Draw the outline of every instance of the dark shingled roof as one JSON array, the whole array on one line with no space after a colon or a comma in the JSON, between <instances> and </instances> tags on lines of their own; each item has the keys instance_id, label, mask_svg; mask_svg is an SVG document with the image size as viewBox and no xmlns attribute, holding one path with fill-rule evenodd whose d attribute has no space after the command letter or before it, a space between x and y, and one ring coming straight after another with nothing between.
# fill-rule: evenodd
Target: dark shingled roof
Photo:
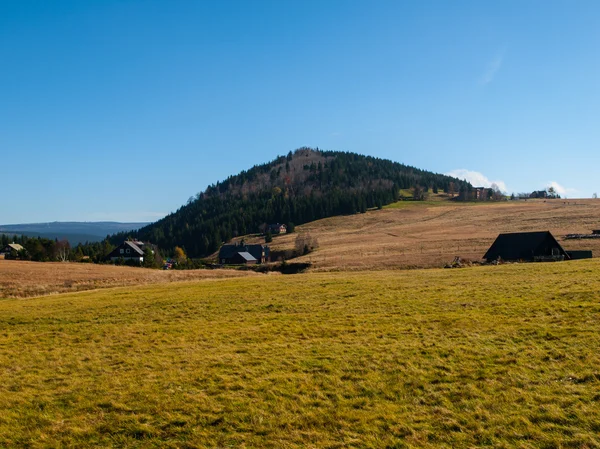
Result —
<instances>
[{"instance_id":1,"label":"dark shingled roof","mask_svg":"<svg viewBox=\"0 0 600 449\"><path fill-rule=\"evenodd\" d=\"M542 256L551 255L552 248L558 248L561 256L562 254L566 259L570 259L567 253L549 231L541 232L527 232L500 234L486 253L483 258L489 261L495 260L499 257L503 260L532 260L536 256Z\"/></svg>"}]
</instances>

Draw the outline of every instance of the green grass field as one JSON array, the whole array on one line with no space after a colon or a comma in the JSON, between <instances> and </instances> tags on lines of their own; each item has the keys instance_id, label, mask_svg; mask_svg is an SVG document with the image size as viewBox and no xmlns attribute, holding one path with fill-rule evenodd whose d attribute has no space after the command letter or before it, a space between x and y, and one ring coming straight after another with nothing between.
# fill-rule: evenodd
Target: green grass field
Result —
<instances>
[{"instance_id":1,"label":"green grass field","mask_svg":"<svg viewBox=\"0 0 600 449\"><path fill-rule=\"evenodd\" d=\"M407 209L425 207L456 206L470 206L495 205L499 204L498 202L488 201L453 201L445 194L441 193L437 194L429 193L427 195L427 199L422 201L417 201L413 200L413 194L411 189L404 189L400 191L400 200L382 207L385 209Z\"/></svg>"},{"instance_id":2,"label":"green grass field","mask_svg":"<svg viewBox=\"0 0 600 449\"><path fill-rule=\"evenodd\" d=\"M30 299L0 301L0 447L346 448L438 448L443 447L600 448L600 263L596 259L577 262L481 267L469 269L312 274L209 281L94 291Z\"/></svg>"}]
</instances>

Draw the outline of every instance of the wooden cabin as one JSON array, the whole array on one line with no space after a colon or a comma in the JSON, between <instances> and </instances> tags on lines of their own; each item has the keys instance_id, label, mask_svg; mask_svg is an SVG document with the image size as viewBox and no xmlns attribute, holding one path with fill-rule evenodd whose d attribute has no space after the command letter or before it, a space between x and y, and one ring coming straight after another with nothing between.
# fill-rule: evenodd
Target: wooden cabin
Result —
<instances>
[{"instance_id":1,"label":"wooden cabin","mask_svg":"<svg viewBox=\"0 0 600 449\"><path fill-rule=\"evenodd\" d=\"M506 261L554 261L569 260L570 256L568 254L549 231L541 232L525 232L500 234L486 253L483 258L489 262L500 259Z\"/></svg>"}]
</instances>

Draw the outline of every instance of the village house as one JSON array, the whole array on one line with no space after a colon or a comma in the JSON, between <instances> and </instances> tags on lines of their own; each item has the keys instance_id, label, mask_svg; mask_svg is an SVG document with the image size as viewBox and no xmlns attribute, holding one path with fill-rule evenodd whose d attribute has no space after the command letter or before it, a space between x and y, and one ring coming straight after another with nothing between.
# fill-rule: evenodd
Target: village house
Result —
<instances>
[{"instance_id":1,"label":"village house","mask_svg":"<svg viewBox=\"0 0 600 449\"><path fill-rule=\"evenodd\" d=\"M524 232L500 234L485 254L483 258L490 262L500 259L506 261L556 261L569 260L570 256L549 231L541 232Z\"/></svg>"},{"instance_id":2,"label":"village house","mask_svg":"<svg viewBox=\"0 0 600 449\"><path fill-rule=\"evenodd\" d=\"M113 262L123 259L125 261L132 261L136 262L143 263L144 259L144 243L139 241L130 241L125 241L111 252L108 256L108 259Z\"/></svg>"},{"instance_id":3,"label":"village house","mask_svg":"<svg viewBox=\"0 0 600 449\"><path fill-rule=\"evenodd\" d=\"M487 189L484 187L474 187L472 192L473 198L473 199L478 200L483 200L487 199Z\"/></svg>"},{"instance_id":4,"label":"village house","mask_svg":"<svg viewBox=\"0 0 600 449\"><path fill-rule=\"evenodd\" d=\"M539 190L541 191L536 191L532 192L529 196L531 198L548 198L548 192L544 190Z\"/></svg>"},{"instance_id":5,"label":"village house","mask_svg":"<svg viewBox=\"0 0 600 449\"><path fill-rule=\"evenodd\" d=\"M14 243L10 243L0 251L0 257L3 258L8 258L12 255L17 256L18 252L24 250L24 248L22 245Z\"/></svg>"},{"instance_id":6,"label":"village house","mask_svg":"<svg viewBox=\"0 0 600 449\"><path fill-rule=\"evenodd\" d=\"M238 244L230 244L222 246L219 251L218 262L225 265L239 265L243 264L247 265L252 264L262 264L270 261L270 250L268 245L256 244L247 245L243 241Z\"/></svg>"},{"instance_id":7,"label":"village house","mask_svg":"<svg viewBox=\"0 0 600 449\"><path fill-rule=\"evenodd\" d=\"M272 233L270 234L283 234L287 233L287 227L285 224L275 223L277 224L272 224L268 226L267 231Z\"/></svg>"},{"instance_id":8,"label":"village house","mask_svg":"<svg viewBox=\"0 0 600 449\"><path fill-rule=\"evenodd\" d=\"M248 252L246 251L242 251L244 252L239 252L234 254L232 258L230 263L232 264L241 265L245 264L248 265L254 264L258 264L258 260Z\"/></svg>"}]
</instances>

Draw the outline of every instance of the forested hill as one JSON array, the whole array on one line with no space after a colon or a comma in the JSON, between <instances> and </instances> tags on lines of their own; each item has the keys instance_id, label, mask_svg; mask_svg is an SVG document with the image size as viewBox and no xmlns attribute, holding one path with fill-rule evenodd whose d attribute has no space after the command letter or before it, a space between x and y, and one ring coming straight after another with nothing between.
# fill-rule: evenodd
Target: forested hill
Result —
<instances>
[{"instance_id":1,"label":"forested hill","mask_svg":"<svg viewBox=\"0 0 600 449\"><path fill-rule=\"evenodd\" d=\"M372 207L380 207L398 200L399 190L420 186L426 189L447 190L451 182L457 190L468 185L464 181L422 170L387 160L352 153L319 151L307 148L303 148L280 157L269 163L257 166L209 187L194 197L178 210L157 222L142 228L132 236L144 241L149 241L168 251L177 246L182 246L190 257L201 257L212 253L224 242L238 235L258 232L265 223L283 223L296 225L331 216L363 212ZM125 235L113 235L113 243L118 243Z\"/></svg>"}]
</instances>

